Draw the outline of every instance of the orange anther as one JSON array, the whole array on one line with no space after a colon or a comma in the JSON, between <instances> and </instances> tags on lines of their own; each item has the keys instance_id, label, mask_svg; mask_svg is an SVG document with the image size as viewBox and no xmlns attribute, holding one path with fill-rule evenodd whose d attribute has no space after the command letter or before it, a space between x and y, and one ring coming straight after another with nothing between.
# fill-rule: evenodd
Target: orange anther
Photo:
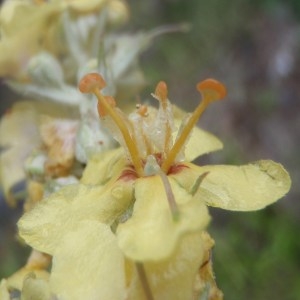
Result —
<instances>
[{"instance_id":1,"label":"orange anther","mask_svg":"<svg viewBox=\"0 0 300 300\"><path fill-rule=\"evenodd\" d=\"M147 116L148 108L146 105L140 105L138 108L137 113L143 117Z\"/></svg>"},{"instance_id":2,"label":"orange anther","mask_svg":"<svg viewBox=\"0 0 300 300\"><path fill-rule=\"evenodd\" d=\"M80 80L79 85L79 90L83 93L91 93L96 89L103 89L106 85L106 83L101 75L97 73L90 73L88 74L87 74Z\"/></svg>"},{"instance_id":3,"label":"orange anther","mask_svg":"<svg viewBox=\"0 0 300 300\"><path fill-rule=\"evenodd\" d=\"M215 96L213 100L218 100L222 99L226 96L227 92L225 86L221 83L218 81L214 79L207 79L203 81L202 81L197 84L197 90L201 93L213 93Z\"/></svg>"},{"instance_id":4,"label":"orange anther","mask_svg":"<svg viewBox=\"0 0 300 300\"><path fill-rule=\"evenodd\" d=\"M157 85L155 91L155 95L158 99L162 101L166 101L168 96L168 90L167 85L164 81L160 81Z\"/></svg>"}]
</instances>

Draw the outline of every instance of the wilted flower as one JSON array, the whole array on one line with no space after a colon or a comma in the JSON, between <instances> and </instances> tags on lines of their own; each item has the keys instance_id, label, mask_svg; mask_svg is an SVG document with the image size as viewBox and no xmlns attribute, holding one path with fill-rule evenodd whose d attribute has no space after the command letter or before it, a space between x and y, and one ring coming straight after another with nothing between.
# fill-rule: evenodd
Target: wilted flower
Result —
<instances>
[{"instance_id":1,"label":"wilted flower","mask_svg":"<svg viewBox=\"0 0 300 300\"><path fill-rule=\"evenodd\" d=\"M192 159L199 155L219 149L223 146L217 138L195 127L198 119L209 104L224 97L226 93L225 87L217 81L209 79L199 83L197 87L202 96L202 101L193 112L182 121L178 131L174 126L178 122L173 116L173 110L168 98L167 86L163 81L158 84L153 96L159 101L159 110L139 104L136 111L128 117L116 106L116 101L110 96L104 96L101 91L105 86L105 82L100 75L94 73L86 76L80 81L80 90L85 93L94 93L98 100L98 112L103 122L122 146L124 150L119 149L95 156L90 159L79 184L66 187L42 201L32 210L24 215L19 222L19 233L24 240L35 249L53 255L53 266L50 278L50 286L56 295L65 299L78 299L99 297L105 299L143 299L144 295L150 300L152 294L155 299L191 299L194 292L194 283L202 278L197 273L203 261L207 240L202 234L210 218L205 204L236 210L247 210L260 209L282 197L290 189L290 177L281 165L270 161L264 161L239 167L229 166L197 166L188 162L184 156L184 152Z\"/></svg>"}]
</instances>

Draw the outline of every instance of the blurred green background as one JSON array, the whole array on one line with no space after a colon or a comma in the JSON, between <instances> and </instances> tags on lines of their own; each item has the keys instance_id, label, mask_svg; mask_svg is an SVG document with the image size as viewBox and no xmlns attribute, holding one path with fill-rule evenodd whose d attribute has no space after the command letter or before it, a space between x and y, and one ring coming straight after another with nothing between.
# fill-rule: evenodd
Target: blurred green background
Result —
<instances>
[{"instance_id":1,"label":"blurred green background","mask_svg":"<svg viewBox=\"0 0 300 300\"><path fill-rule=\"evenodd\" d=\"M190 31L183 33L173 33L158 37L153 45L141 56L141 62L148 84L140 98L147 98L159 80L165 80L169 86L169 98L186 110L191 111L199 100L199 96L195 88L197 82L208 77L213 77L223 82L228 87L228 96L225 101L211 106L200 121L199 125L220 137L223 141L225 146L224 150L201 158L198 162L202 164L212 163L241 164L261 159L272 159L282 163L290 173L293 181L292 189L286 197L265 210L249 213L230 212L217 209L210 209L213 219L209 231L217 243L213 254L215 271L218 285L223 291L226 299L237 300L246 299L259 299L289 300L300 299L300 184L300 54L300 0L212 0L208 1L196 0L158 0L138 1L130 0L131 14L131 23L123 30L150 30L161 25L187 23L191 25ZM27 259L18 252L28 251L17 244L14 238L15 222L18 216L14 215L12 219L10 210L1 203L1 228L7 228L1 231L0 263L0 277L9 275Z\"/></svg>"},{"instance_id":2,"label":"blurred green background","mask_svg":"<svg viewBox=\"0 0 300 300\"><path fill-rule=\"evenodd\" d=\"M159 80L165 80L169 85L170 99L189 111L193 110L199 98L195 86L198 81L211 77L221 80L228 88L228 98L223 102L211 106L200 121L199 125L221 137L225 146L224 150L200 159L199 164L213 163L244 164L250 161L269 158L282 163L290 173L293 183L291 191L284 199L262 211L245 213L224 211L220 209L210 209L213 218L209 231L217 243L213 254L215 272L218 285L223 291L226 299L236 300L247 299L264 300L268 299L289 300L300 299L300 129L300 1L294 0L281 1L277 0L193 0L135 1L130 2L132 10L132 30L139 28L149 29L165 24L177 24L188 21L192 29L186 33L174 33L159 37L151 48L142 57L142 66L149 84L144 95L148 95Z\"/></svg>"}]
</instances>

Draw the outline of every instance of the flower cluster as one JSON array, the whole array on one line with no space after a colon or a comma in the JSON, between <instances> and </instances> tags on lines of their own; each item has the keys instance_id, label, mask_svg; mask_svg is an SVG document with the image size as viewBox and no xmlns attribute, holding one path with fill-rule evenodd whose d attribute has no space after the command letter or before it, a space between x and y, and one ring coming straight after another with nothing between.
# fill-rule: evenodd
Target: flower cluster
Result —
<instances>
[{"instance_id":1,"label":"flower cluster","mask_svg":"<svg viewBox=\"0 0 300 300\"><path fill-rule=\"evenodd\" d=\"M263 208L285 195L290 186L290 177L281 165L271 161L260 161L244 166L198 166L187 161L199 155L220 149L223 145L216 137L195 127L200 116L209 104L225 97L226 91L222 84L211 79L200 82L197 87L202 96L202 100L193 113L180 120L183 114L169 103L167 87L164 82L159 82L153 95L159 102L159 109L138 104L136 111L127 117L118 107L114 98L103 95L101 91L106 85L104 80L99 74L93 73L85 76L81 81L79 87L82 92L95 94L98 100L98 112L103 122L122 146L118 149L99 154L90 159L79 183L65 187L43 200L21 218L18 224L20 236L35 249L53 256L53 263L49 281L51 291L60 299L195 299L204 293L202 270L212 243L205 234L205 229L210 219L206 205L232 210L254 210ZM211 284L211 294L216 293L221 300L218 289ZM209 280L213 280L211 273Z\"/></svg>"},{"instance_id":2,"label":"flower cluster","mask_svg":"<svg viewBox=\"0 0 300 300\"><path fill-rule=\"evenodd\" d=\"M19 236L32 250L27 262L21 269L0 283L0 299L7 300L13 299L78 300L84 299L123 300L163 300L222 299L222 293L215 283L210 255L214 242L206 231L210 218L208 206L240 211L258 210L276 201L287 193L291 184L289 175L281 165L269 160L262 160L242 166L216 165L199 166L191 162L198 156L222 149L223 145L219 139L196 126L199 119L209 105L226 97L226 87L212 78L196 84L202 99L193 112L188 114L170 103L167 84L161 80L152 95L158 102L156 107L139 103L132 112L132 100L144 85L145 81L138 63L138 56L158 34L175 30L182 30L180 26L163 27L146 33L124 34L116 31L128 18L128 8L124 0L6 0L0 10L0 75L11 89L30 99L16 103L0 120L0 182L8 203L14 205L19 195L14 189L17 183L26 180L25 213L18 222Z\"/></svg>"},{"instance_id":3,"label":"flower cluster","mask_svg":"<svg viewBox=\"0 0 300 300\"><path fill-rule=\"evenodd\" d=\"M91 70L101 72L110 83L108 89L109 93L118 97L123 108L144 85L144 77L138 65L138 56L151 42L160 30L146 33L140 32L133 34L118 33L116 29L128 19L128 7L123 0L69 1L14 1L10 0L3 4L0 11L0 28L1 32L0 51L0 74L11 88L22 95L26 95L26 101L19 102L1 119L0 126L1 142L0 171L1 185L9 204L15 205L17 196L14 192L14 186L21 181L33 178L35 182L42 182L46 193L51 193L56 187L73 182L80 174L89 157L96 153L114 148L116 144L100 123L96 112L94 99L82 95L77 88L77 84L82 75ZM29 183L29 194L36 193L35 188L31 191L33 184ZM35 201L28 196L28 207L32 206Z\"/></svg>"}]
</instances>

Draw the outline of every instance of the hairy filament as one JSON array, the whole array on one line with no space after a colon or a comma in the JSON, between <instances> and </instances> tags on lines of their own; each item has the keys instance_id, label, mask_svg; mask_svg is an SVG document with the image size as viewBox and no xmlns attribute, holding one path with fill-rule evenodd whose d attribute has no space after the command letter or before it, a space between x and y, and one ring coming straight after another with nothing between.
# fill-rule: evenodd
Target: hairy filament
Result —
<instances>
[{"instance_id":1,"label":"hairy filament","mask_svg":"<svg viewBox=\"0 0 300 300\"><path fill-rule=\"evenodd\" d=\"M219 82L212 79L208 79L199 83L197 86L197 88L200 92L202 96L202 100L189 119L186 125L183 129L180 135L169 152L161 167L162 171L167 173L169 169L175 160L177 156L189 135L191 131L203 113L211 102L221 99L226 96L226 91L224 86Z\"/></svg>"},{"instance_id":2,"label":"hairy filament","mask_svg":"<svg viewBox=\"0 0 300 300\"><path fill-rule=\"evenodd\" d=\"M96 87L93 91L93 92L96 96L101 104L105 109L108 115L109 114L116 124L120 130L123 136L124 140L126 144L132 160L132 162L136 171L139 176L143 176L143 169L138 150L136 146L136 144L129 132L123 121L115 111L107 102L104 97L99 91Z\"/></svg>"},{"instance_id":3,"label":"hairy filament","mask_svg":"<svg viewBox=\"0 0 300 300\"><path fill-rule=\"evenodd\" d=\"M106 85L105 81L100 74L96 73L89 73L82 78L79 84L79 90L83 93L93 93L98 99L99 103L98 108L100 116L102 115L109 114L116 124L122 134L132 160L133 165L139 177L142 177L144 172L143 171L142 163L134 137L131 136L129 131L126 125L120 116L116 112L113 108L115 104L111 97L106 97L100 92Z\"/></svg>"}]
</instances>

